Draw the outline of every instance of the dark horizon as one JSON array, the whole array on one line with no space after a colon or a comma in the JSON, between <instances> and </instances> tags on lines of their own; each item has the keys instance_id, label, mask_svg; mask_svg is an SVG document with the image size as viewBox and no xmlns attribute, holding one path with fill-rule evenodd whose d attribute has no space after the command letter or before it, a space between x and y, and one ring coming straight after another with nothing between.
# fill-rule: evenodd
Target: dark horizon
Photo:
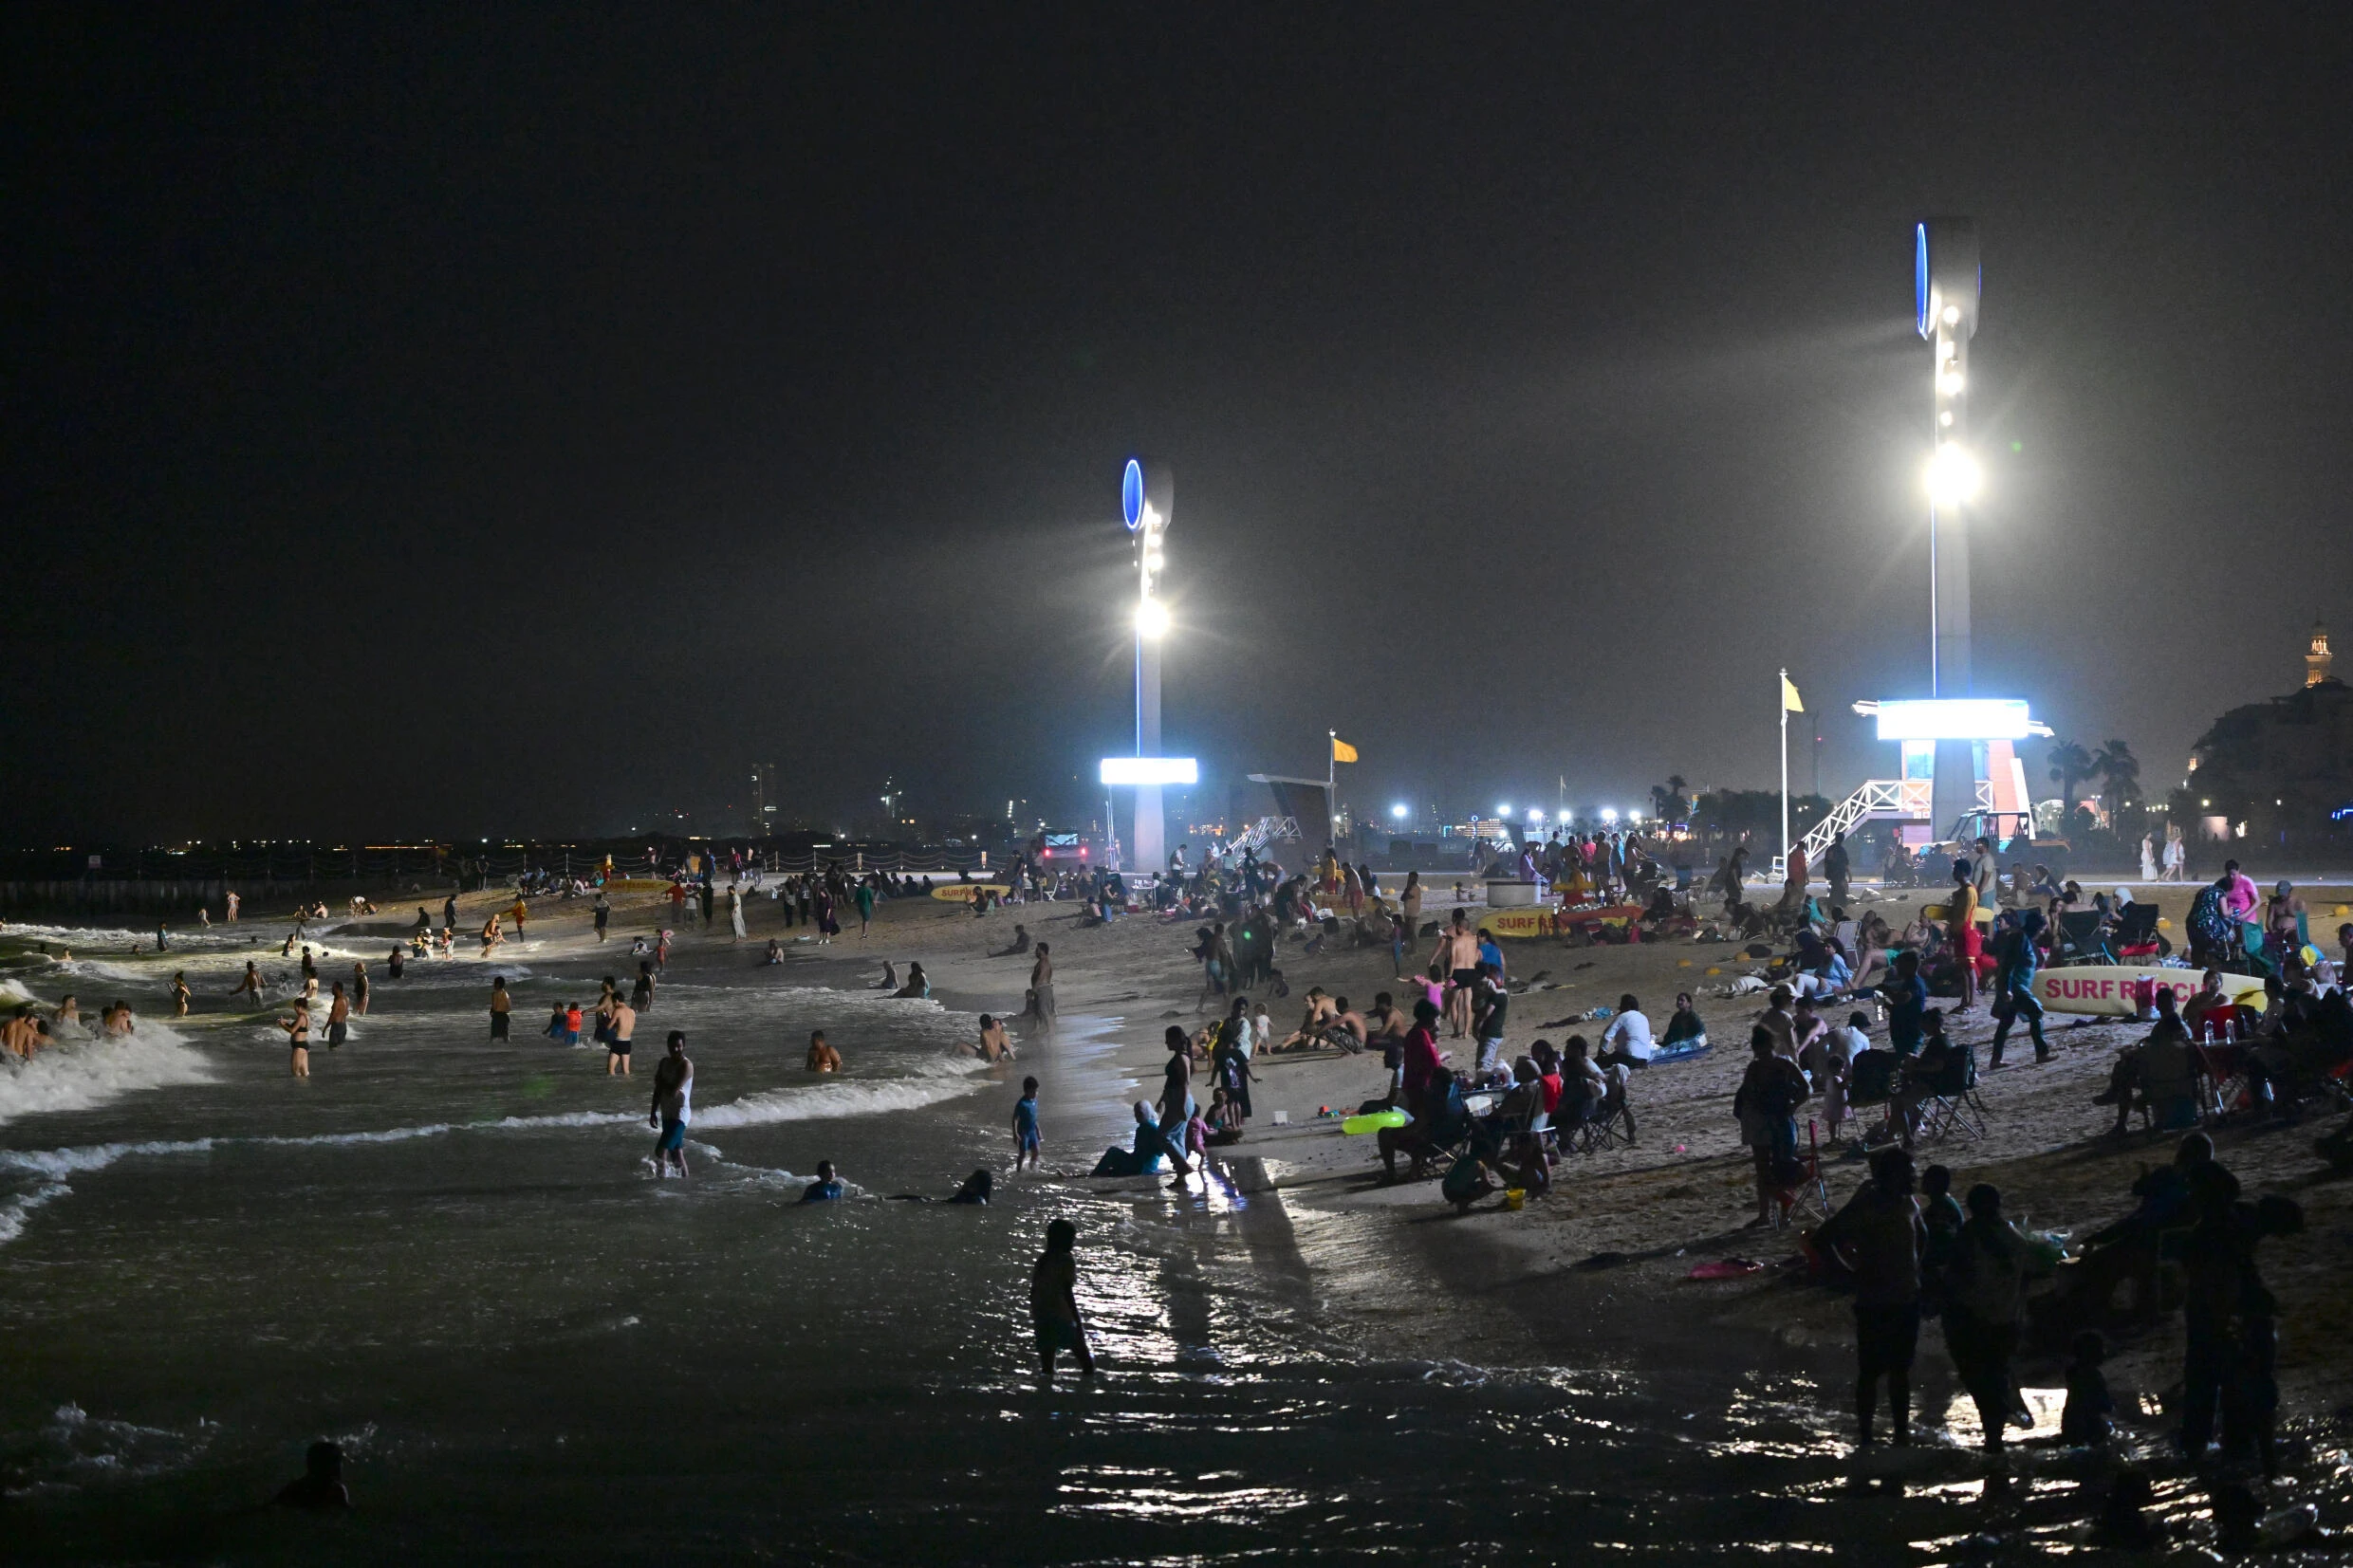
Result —
<instances>
[{"instance_id":1,"label":"dark horizon","mask_svg":"<svg viewBox=\"0 0 2353 1568\"><path fill-rule=\"evenodd\" d=\"M2129 741L2160 800L2194 739L2224 710L2294 689L2311 618L2344 622L2353 309L2339 278L2353 219L2337 103L2353 27L2341 13L1982 12L1954 40L1895 11L1808 25L1758 15L1106 9L851 14L9 11L9 455L16 659L5 710L21 755L0 841L601 834L741 801L750 764L774 762L787 813L841 825L895 777L915 811L1099 815L1092 763L1131 737L1119 467L1140 451L1175 467L1165 748L1202 756L1207 805L1247 771L1321 773L1327 729L1362 749L1340 792L1365 816L1412 801L1641 803L1654 782L1770 786L1780 665L1823 716L1825 792L1892 769L1849 702L1925 692L1927 353L1911 329L1911 224L1931 212L1975 216L1986 267L1973 433L1989 469L1973 559L1978 692L2028 697L2065 738ZM1791 788L1811 788L1812 756L1792 729Z\"/></svg>"}]
</instances>

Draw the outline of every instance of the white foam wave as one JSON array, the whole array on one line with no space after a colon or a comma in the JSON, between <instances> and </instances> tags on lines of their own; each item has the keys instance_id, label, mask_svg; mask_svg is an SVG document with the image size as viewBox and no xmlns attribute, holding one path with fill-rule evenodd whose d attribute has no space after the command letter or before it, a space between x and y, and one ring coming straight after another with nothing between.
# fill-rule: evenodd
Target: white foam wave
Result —
<instances>
[{"instance_id":1,"label":"white foam wave","mask_svg":"<svg viewBox=\"0 0 2353 1568\"><path fill-rule=\"evenodd\" d=\"M692 1124L698 1130L742 1127L910 1110L968 1094L981 1087L981 1082L960 1074L953 1078L936 1076L880 1080L846 1080L806 1087L771 1089L695 1111Z\"/></svg>"},{"instance_id":2,"label":"white foam wave","mask_svg":"<svg viewBox=\"0 0 2353 1568\"><path fill-rule=\"evenodd\" d=\"M170 1028L150 1020L128 1037L70 1040L41 1051L28 1060L0 1057L0 1124L28 1115L91 1109L138 1091L212 1082L213 1075L203 1057Z\"/></svg>"}]
</instances>

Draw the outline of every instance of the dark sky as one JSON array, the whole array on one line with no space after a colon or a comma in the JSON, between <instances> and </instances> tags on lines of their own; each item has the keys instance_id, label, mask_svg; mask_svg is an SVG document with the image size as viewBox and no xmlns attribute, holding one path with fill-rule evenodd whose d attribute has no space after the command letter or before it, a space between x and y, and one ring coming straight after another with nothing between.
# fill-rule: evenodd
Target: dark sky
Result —
<instances>
[{"instance_id":1,"label":"dark sky","mask_svg":"<svg viewBox=\"0 0 2353 1568\"><path fill-rule=\"evenodd\" d=\"M1223 778L1254 768L1318 772L1327 726L1362 748L1342 792L1362 808L1417 799L1633 802L1658 778L1763 786L1774 778L1774 667L1786 663L1824 718L1825 786L1891 769L1847 702L1925 691L1927 352L1911 333L1911 222L1935 212L1980 219L1987 291L1972 379L1989 491L1975 525L1978 690L2028 697L2064 732L2131 741L2161 787L2212 716L2296 683L2299 636L2316 609L2352 637L2345 497L2353 486L2353 152L2344 109L2353 22L2339 9L1844 8L1834 24L1791 8L1079 7L108 9L81 5L2 16L8 632L1 839L596 832L743 802L749 763L773 759L804 815L837 821L897 776L917 811L1088 802L1093 760L1131 735L1119 469L1138 450L1175 466L1167 740Z\"/></svg>"}]
</instances>

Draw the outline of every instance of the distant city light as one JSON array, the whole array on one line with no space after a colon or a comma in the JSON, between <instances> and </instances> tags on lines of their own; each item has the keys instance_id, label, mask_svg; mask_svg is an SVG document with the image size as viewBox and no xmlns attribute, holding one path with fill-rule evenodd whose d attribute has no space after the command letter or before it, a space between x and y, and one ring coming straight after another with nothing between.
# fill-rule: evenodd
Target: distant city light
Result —
<instances>
[{"instance_id":1,"label":"distant city light","mask_svg":"<svg viewBox=\"0 0 2353 1568\"><path fill-rule=\"evenodd\" d=\"M1403 803L1395 803L1390 809L1390 814L1394 820L1404 821L1409 815L1409 807Z\"/></svg>"},{"instance_id":2,"label":"distant city light","mask_svg":"<svg viewBox=\"0 0 2353 1568\"><path fill-rule=\"evenodd\" d=\"M1955 506L1973 500L1979 492L1982 483L1982 470L1976 459L1965 449L1954 441L1938 444L1928 467L1926 484L1931 499L1941 507Z\"/></svg>"}]
</instances>

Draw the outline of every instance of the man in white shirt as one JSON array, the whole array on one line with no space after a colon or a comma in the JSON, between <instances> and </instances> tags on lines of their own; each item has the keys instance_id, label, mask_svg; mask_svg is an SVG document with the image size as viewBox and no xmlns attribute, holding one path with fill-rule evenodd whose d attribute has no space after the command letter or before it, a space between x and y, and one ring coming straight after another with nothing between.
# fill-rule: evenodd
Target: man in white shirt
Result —
<instances>
[{"instance_id":1,"label":"man in white shirt","mask_svg":"<svg viewBox=\"0 0 2353 1568\"><path fill-rule=\"evenodd\" d=\"M1635 995L1621 996L1618 1011L1603 1032L1601 1051L1594 1060L1604 1067L1621 1065L1630 1068L1646 1067L1655 1053L1653 1030Z\"/></svg>"}]
</instances>

